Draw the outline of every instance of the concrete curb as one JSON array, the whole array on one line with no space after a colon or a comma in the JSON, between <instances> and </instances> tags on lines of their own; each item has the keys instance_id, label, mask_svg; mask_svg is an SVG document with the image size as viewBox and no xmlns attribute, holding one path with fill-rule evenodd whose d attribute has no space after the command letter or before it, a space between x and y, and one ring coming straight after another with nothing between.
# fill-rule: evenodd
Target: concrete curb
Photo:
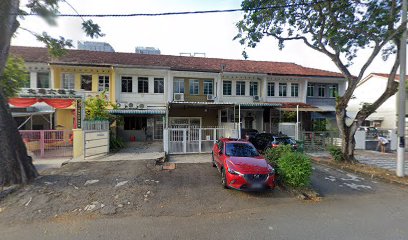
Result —
<instances>
[{"instance_id":1,"label":"concrete curb","mask_svg":"<svg viewBox=\"0 0 408 240\"><path fill-rule=\"evenodd\" d=\"M365 164L356 163L352 164L334 162L333 160L324 158L324 159L317 157L311 157L312 161L317 164L337 169L340 169L355 173L358 173L367 176L372 179L376 179L380 180L384 182L400 184L401 185L408 186L408 177L401 178L397 177L393 171Z\"/></svg>"}]
</instances>

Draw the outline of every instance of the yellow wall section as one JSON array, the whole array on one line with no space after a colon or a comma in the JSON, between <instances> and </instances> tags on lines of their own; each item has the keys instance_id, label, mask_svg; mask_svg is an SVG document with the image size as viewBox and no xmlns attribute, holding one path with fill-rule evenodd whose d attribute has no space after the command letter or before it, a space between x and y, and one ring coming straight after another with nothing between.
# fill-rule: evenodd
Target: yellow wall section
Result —
<instances>
[{"instance_id":1,"label":"yellow wall section","mask_svg":"<svg viewBox=\"0 0 408 240\"><path fill-rule=\"evenodd\" d=\"M55 88L62 88L61 83L62 74L64 73L75 74L75 90L81 90L81 75L87 74L88 75L92 75L92 92L98 92L99 75L108 75L110 79L110 97L111 101L115 101L115 73L113 68L92 67L72 66L58 66L52 65L50 70L54 72L54 84Z\"/></svg>"},{"instance_id":2,"label":"yellow wall section","mask_svg":"<svg viewBox=\"0 0 408 240\"><path fill-rule=\"evenodd\" d=\"M54 86L57 90L58 89L62 88L61 83L62 82L61 79L62 75L61 77L61 69L59 68L54 67L53 69L51 66L51 71L54 71Z\"/></svg>"},{"instance_id":3,"label":"yellow wall section","mask_svg":"<svg viewBox=\"0 0 408 240\"><path fill-rule=\"evenodd\" d=\"M98 87L99 75L92 74L92 92L98 92Z\"/></svg>"},{"instance_id":4,"label":"yellow wall section","mask_svg":"<svg viewBox=\"0 0 408 240\"><path fill-rule=\"evenodd\" d=\"M61 129L72 130L73 128L73 120L74 118L72 112L74 110L68 109L57 109L55 110L56 120L56 124L55 122L56 129ZM62 127L56 127L59 125L64 126Z\"/></svg>"}]
</instances>

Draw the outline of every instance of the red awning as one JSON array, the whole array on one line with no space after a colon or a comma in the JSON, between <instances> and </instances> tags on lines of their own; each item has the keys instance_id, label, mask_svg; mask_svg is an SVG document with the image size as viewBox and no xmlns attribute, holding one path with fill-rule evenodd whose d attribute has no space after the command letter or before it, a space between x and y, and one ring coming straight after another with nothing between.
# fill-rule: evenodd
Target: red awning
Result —
<instances>
[{"instance_id":1,"label":"red awning","mask_svg":"<svg viewBox=\"0 0 408 240\"><path fill-rule=\"evenodd\" d=\"M58 109L62 109L70 107L73 103L74 99L50 99L32 98L9 98L9 103L17 107L29 107L38 102L44 102L50 106L51 106Z\"/></svg>"}]
</instances>

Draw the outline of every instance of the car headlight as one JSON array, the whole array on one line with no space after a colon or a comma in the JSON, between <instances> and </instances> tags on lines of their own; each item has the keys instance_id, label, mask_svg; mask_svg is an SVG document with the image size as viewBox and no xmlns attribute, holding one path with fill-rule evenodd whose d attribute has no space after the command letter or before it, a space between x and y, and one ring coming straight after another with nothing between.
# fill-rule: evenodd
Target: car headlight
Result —
<instances>
[{"instance_id":1,"label":"car headlight","mask_svg":"<svg viewBox=\"0 0 408 240\"><path fill-rule=\"evenodd\" d=\"M237 175L242 176L244 175L240 173L241 172L236 171L231 168L228 168L228 172L233 175Z\"/></svg>"},{"instance_id":2,"label":"car headlight","mask_svg":"<svg viewBox=\"0 0 408 240\"><path fill-rule=\"evenodd\" d=\"M273 168L271 168L269 174L271 176L275 174L275 169Z\"/></svg>"}]
</instances>

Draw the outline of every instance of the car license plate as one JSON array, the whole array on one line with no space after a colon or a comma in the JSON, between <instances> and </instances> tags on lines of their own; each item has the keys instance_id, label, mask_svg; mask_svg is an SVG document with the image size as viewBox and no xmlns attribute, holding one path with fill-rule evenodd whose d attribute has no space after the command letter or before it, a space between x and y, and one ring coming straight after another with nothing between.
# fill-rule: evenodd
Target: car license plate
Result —
<instances>
[{"instance_id":1,"label":"car license plate","mask_svg":"<svg viewBox=\"0 0 408 240\"><path fill-rule=\"evenodd\" d=\"M263 187L263 185L259 183L254 183L256 184L252 184L252 188L257 189L259 189Z\"/></svg>"}]
</instances>

